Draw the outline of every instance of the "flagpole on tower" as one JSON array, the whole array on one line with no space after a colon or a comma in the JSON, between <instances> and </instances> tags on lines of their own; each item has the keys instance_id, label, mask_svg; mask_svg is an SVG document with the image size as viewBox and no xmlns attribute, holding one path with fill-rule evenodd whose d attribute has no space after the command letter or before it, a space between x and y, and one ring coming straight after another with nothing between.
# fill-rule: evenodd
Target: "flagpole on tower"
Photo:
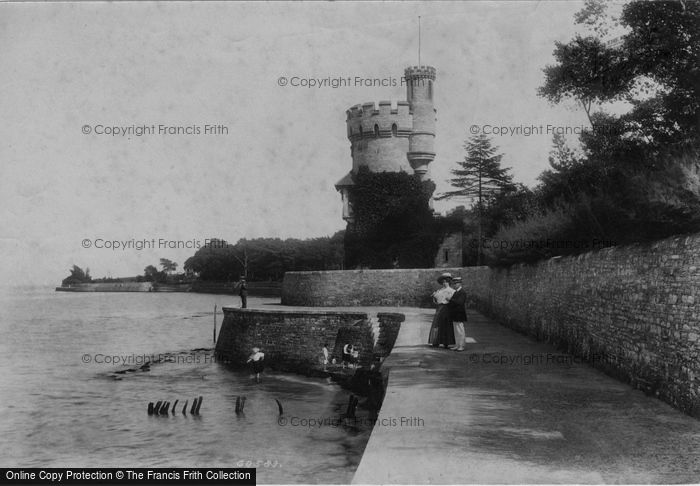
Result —
<instances>
[{"instance_id":1,"label":"flagpole on tower","mask_svg":"<svg viewBox=\"0 0 700 486\"><path fill-rule=\"evenodd\" d=\"M418 16L418 64L419 68L421 65L420 53L421 47L421 16Z\"/></svg>"}]
</instances>

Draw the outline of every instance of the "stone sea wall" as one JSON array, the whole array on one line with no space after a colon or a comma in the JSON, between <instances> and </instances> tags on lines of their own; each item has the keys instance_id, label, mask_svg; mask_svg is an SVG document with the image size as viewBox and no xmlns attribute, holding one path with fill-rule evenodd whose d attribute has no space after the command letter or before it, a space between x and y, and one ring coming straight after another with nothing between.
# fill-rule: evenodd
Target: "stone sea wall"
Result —
<instances>
[{"instance_id":1,"label":"stone sea wall","mask_svg":"<svg viewBox=\"0 0 700 486\"><path fill-rule=\"evenodd\" d=\"M297 306L431 306L430 294L438 288L436 280L441 273L448 271L454 274L465 274L464 269L454 268L434 269L363 270L313 272L285 272L282 288L282 304Z\"/></svg>"},{"instance_id":2,"label":"stone sea wall","mask_svg":"<svg viewBox=\"0 0 700 486\"><path fill-rule=\"evenodd\" d=\"M306 310L302 311L246 309L223 307L224 317L217 341L215 350L216 358L243 367L254 346L260 347L265 354L265 366L273 369L310 374L317 374L323 370L322 360L324 343L328 346L330 360L335 359L340 364L344 344L349 343L359 349L359 365L368 369L374 360L388 355L396 339L400 325L404 318L403 314L389 313L380 313L376 319L363 312L327 311Z\"/></svg>"},{"instance_id":3,"label":"stone sea wall","mask_svg":"<svg viewBox=\"0 0 700 486\"><path fill-rule=\"evenodd\" d=\"M530 265L518 265L501 269L484 267L287 273L283 285L282 301L290 305L328 305L332 306L377 305L428 306L430 293L437 288L436 278L443 270L462 275L470 299L476 308L507 326L553 344L587 360L596 367L664 400L691 415L700 416L700 235L669 238L653 243L605 249L572 257L556 258Z\"/></svg>"}]
</instances>

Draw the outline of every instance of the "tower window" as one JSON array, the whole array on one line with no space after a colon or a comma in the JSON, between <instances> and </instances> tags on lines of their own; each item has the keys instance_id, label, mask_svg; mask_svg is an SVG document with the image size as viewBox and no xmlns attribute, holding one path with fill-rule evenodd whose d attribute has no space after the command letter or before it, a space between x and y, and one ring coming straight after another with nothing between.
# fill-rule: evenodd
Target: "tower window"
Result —
<instances>
[{"instance_id":1,"label":"tower window","mask_svg":"<svg viewBox=\"0 0 700 486\"><path fill-rule=\"evenodd\" d=\"M446 249L444 251L444 261L445 263L449 262L449 251L450 250Z\"/></svg>"},{"instance_id":2,"label":"tower window","mask_svg":"<svg viewBox=\"0 0 700 486\"><path fill-rule=\"evenodd\" d=\"M377 139L379 136L379 128L377 124L375 124L374 127L374 135Z\"/></svg>"},{"instance_id":3,"label":"tower window","mask_svg":"<svg viewBox=\"0 0 700 486\"><path fill-rule=\"evenodd\" d=\"M397 126L396 124L392 124L392 136L395 137L397 136Z\"/></svg>"},{"instance_id":4,"label":"tower window","mask_svg":"<svg viewBox=\"0 0 700 486\"><path fill-rule=\"evenodd\" d=\"M433 85L432 80L429 80L428 83L428 99L431 100L433 99Z\"/></svg>"}]
</instances>

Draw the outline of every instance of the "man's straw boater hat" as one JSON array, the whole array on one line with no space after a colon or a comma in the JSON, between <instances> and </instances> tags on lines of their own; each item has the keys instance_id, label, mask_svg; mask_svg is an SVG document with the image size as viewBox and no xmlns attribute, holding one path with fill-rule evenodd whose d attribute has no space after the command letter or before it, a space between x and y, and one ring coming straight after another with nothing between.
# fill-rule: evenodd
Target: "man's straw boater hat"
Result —
<instances>
[{"instance_id":1,"label":"man's straw boater hat","mask_svg":"<svg viewBox=\"0 0 700 486\"><path fill-rule=\"evenodd\" d=\"M445 272L438 277L437 282L440 284L442 284L444 280L452 280L452 276L449 272Z\"/></svg>"},{"instance_id":2,"label":"man's straw boater hat","mask_svg":"<svg viewBox=\"0 0 700 486\"><path fill-rule=\"evenodd\" d=\"M462 278L458 276L452 278L452 283L462 283Z\"/></svg>"}]
</instances>

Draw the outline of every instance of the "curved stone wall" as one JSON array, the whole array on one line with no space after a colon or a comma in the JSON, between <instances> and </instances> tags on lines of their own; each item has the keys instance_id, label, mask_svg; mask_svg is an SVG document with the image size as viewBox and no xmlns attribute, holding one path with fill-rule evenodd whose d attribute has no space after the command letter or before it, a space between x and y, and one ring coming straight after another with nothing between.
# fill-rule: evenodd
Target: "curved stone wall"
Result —
<instances>
[{"instance_id":1,"label":"curved stone wall","mask_svg":"<svg viewBox=\"0 0 700 486\"><path fill-rule=\"evenodd\" d=\"M265 366L273 369L310 374L320 374L323 370L322 360L324 343L328 346L330 360L342 361L342 351L344 344L349 343L360 349L359 364L368 370L373 362L388 355L395 342L401 323L404 319L403 314L389 313L378 313L376 322L365 312L306 310L266 310L223 307L224 318L216 344L215 353L218 359L236 366L245 366L253 347L259 347L265 355Z\"/></svg>"},{"instance_id":2,"label":"curved stone wall","mask_svg":"<svg viewBox=\"0 0 700 486\"><path fill-rule=\"evenodd\" d=\"M282 304L296 306L408 306L429 307L433 305L430 296L438 287L437 278L443 272L450 272L454 275L459 274L465 277L465 288L472 284L473 276L481 269L468 268L373 270L330 271L320 272L291 272L285 273L282 289ZM488 273L488 267L482 270Z\"/></svg>"}]
</instances>

